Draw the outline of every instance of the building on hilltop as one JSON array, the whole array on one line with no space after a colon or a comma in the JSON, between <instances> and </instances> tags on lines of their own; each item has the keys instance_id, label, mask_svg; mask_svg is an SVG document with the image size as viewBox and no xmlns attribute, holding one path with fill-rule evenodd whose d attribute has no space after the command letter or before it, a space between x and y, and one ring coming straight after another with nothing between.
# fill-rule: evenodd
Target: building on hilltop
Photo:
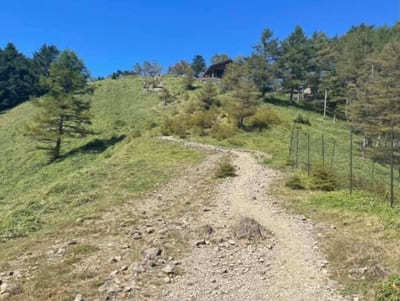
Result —
<instances>
[{"instance_id":1,"label":"building on hilltop","mask_svg":"<svg viewBox=\"0 0 400 301\"><path fill-rule=\"evenodd\" d=\"M227 65L233 62L232 60L226 60L226 61L216 64L210 66L204 74L204 78L222 78L226 69Z\"/></svg>"}]
</instances>

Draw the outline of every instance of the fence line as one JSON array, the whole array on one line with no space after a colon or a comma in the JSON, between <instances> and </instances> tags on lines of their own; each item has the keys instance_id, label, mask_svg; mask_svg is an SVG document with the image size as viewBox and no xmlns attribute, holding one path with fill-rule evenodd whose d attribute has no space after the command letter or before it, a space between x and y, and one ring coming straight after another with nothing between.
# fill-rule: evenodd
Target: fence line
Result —
<instances>
[{"instance_id":1,"label":"fence line","mask_svg":"<svg viewBox=\"0 0 400 301\"><path fill-rule=\"evenodd\" d=\"M348 178L347 184L350 194L357 188L373 190L377 193L390 193L391 198L395 194L390 192L391 188L390 166L385 166L366 159L364 155L365 151L351 129L349 132L348 141L338 141L326 134L312 135L309 131L294 127L290 131L288 163L296 168L304 170L308 176L312 175L313 168L318 165L330 169L343 178ZM398 183L400 188L400 167L398 170Z\"/></svg>"}]
</instances>

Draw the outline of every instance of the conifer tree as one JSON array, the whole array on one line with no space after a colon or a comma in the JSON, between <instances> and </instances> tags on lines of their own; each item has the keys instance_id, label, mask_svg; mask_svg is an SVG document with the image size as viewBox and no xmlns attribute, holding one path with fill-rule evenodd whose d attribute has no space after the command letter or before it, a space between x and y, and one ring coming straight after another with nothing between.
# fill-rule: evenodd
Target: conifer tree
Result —
<instances>
[{"instance_id":1,"label":"conifer tree","mask_svg":"<svg viewBox=\"0 0 400 301\"><path fill-rule=\"evenodd\" d=\"M38 141L38 149L47 151L51 163L60 157L62 144L66 138L79 138L87 135L91 132L88 128L91 124L91 120L89 112L90 108L90 102L81 96L91 90L88 86L87 81L89 75L86 68L83 63L73 51L63 51L55 62L52 63L49 69L49 77L41 79L43 83L49 91L46 96L36 102L39 111L34 117L31 123L27 125L27 135Z\"/></svg>"},{"instance_id":2,"label":"conifer tree","mask_svg":"<svg viewBox=\"0 0 400 301\"><path fill-rule=\"evenodd\" d=\"M400 93L400 42L394 41L388 43L380 54L375 59L370 60L376 67L374 74L367 74L359 78L355 92L356 100L351 107L351 114L353 125L369 136L375 139L375 145L381 154L380 162L390 164L391 170L391 204L393 207L394 201L393 178L394 167L400 165L400 156L398 146L398 142L400 138L400 101L399 97Z\"/></svg>"},{"instance_id":3,"label":"conifer tree","mask_svg":"<svg viewBox=\"0 0 400 301\"><path fill-rule=\"evenodd\" d=\"M206 71L206 63L204 58L200 55L196 55L193 59L193 61L191 65L192 68L194 73L194 76L197 77L203 72Z\"/></svg>"},{"instance_id":4,"label":"conifer tree","mask_svg":"<svg viewBox=\"0 0 400 301\"><path fill-rule=\"evenodd\" d=\"M200 102L203 109L208 110L212 107L212 106L217 104L217 100L216 97L218 93L216 88L214 84L210 81L208 81L203 87L200 92L198 98Z\"/></svg>"},{"instance_id":5,"label":"conifer tree","mask_svg":"<svg viewBox=\"0 0 400 301\"><path fill-rule=\"evenodd\" d=\"M281 54L279 58L278 64L280 72L280 75L283 81L282 86L289 92L291 101L293 101L294 92L300 92L300 90L304 88L308 72L310 72L312 67L310 59L311 59L311 44L301 27L297 26L292 34L282 42L281 48Z\"/></svg>"},{"instance_id":6,"label":"conifer tree","mask_svg":"<svg viewBox=\"0 0 400 301\"><path fill-rule=\"evenodd\" d=\"M239 83L239 84L230 97L227 104L227 110L230 116L236 124L238 128L243 129L245 125L245 119L254 115L256 112L257 107L256 107L260 94L252 82L244 80Z\"/></svg>"}]
</instances>

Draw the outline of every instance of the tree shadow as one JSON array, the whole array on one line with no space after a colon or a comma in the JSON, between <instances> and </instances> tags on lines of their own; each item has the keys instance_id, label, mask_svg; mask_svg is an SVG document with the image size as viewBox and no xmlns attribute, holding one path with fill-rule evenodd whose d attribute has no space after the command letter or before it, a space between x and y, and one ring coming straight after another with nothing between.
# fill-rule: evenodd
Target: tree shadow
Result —
<instances>
[{"instance_id":1,"label":"tree shadow","mask_svg":"<svg viewBox=\"0 0 400 301\"><path fill-rule=\"evenodd\" d=\"M126 138L126 135L121 135L119 136L114 136L108 139L95 139L80 147L70 151L64 154L60 157L60 160L64 160L65 158L79 154L98 154L102 153L108 149L108 148L117 144Z\"/></svg>"}]
</instances>

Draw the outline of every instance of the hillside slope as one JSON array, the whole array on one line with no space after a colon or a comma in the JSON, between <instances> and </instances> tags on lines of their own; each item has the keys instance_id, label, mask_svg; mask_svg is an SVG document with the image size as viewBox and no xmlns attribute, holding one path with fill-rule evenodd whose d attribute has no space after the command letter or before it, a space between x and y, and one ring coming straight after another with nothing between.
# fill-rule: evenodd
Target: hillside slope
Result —
<instances>
[{"instance_id":1,"label":"hillside slope","mask_svg":"<svg viewBox=\"0 0 400 301\"><path fill-rule=\"evenodd\" d=\"M252 293L265 295L264 280L272 285L269 292L275 296L283 294L284 278L292 277L293 289L285 292L292 299L303 284L310 286L309 296L318 296L318 286L332 287L326 277L329 273L344 286L347 294L359 294L373 300L376 283L399 271L399 209L392 209L372 192L356 192L351 198L346 191L348 164L348 129L344 122L323 119L321 115L290 106L271 98L261 105L273 109L282 120L281 124L262 131L237 131L231 137L221 140L208 136L189 135L186 139L229 147L228 156L239 168L238 177L231 180L217 180L213 174L224 154L210 146L201 150L159 139L165 114L172 114L185 102L184 98L167 106L162 105L157 94L144 91L141 77L125 77L118 80L107 80L94 83L96 89L92 99L93 128L97 135L64 144L61 159L49 166L44 155L34 150L34 143L23 135L24 125L37 109L28 102L0 116L0 245L0 296L14 300L73 300L78 293L90 300L106 296L156 301L162 292L168 300L181 297L170 293L168 284L183 289L186 284L193 287L187 292L198 293L198 286L186 282L199 276L190 269L190 262L196 262L197 247L207 245L200 253L209 256L214 251L223 256L248 249L232 240L231 226L242 215L251 214L263 225L272 229L281 240L276 247L268 240L258 245L246 265L252 278L242 278L236 265L231 274L239 283L251 281L258 289ZM299 149L299 166L305 168L306 158L305 134L309 132L312 139L311 156L314 163L321 163L321 136L325 138L326 163L333 165L341 180L341 190L328 193L319 191L295 190L285 187L286 178L294 172L287 164L289 139L293 134L293 121L300 112L312 125L301 125ZM315 263L310 267L315 276L309 282L278 269L286 266L290 270L308 258ZM365 180L371 174L372 162L361 158L360 148L355 147L355 174ZM292 256L301 244L307 252L314 249L318 239L328 257L329 265L318 250L315 256ZM208 280L209 264L213 263L218 274L224 265L238 264L224 260L222 264L209 257L202 271ZM184 92L179 79L167 77L164 83L176 93ZM217 298L228 291L227 297L235 295L235 289L227 290L212 282L215 291L206 292ZM383 166L374 166L374 176L386 182L388 169ZM235 152L254 150L270 155L259 158L259 164L247 153ZM306 217L292 216L282 212L278 204ZM199 89L190 90L188 100L195 98ZM326 290L326 299L335 300L334 288L331 294ZM286 243L292 233L298 239L292 244ZM275 176L272 168L282 170L283 176ZM224 282L226 277L225 272L215 277ZM277 265L264 256L275 256ZM243 189L235 182L250 184ZM260 188L253 186L260 182L266 184ZM208 233L211 221L214 234ZM248 199L254 190L256 199ZM235 191L225 192L224 187L229 187ZM354 136L356 146L361 138ZM304 173L299 173L302 178L309 180Z\"/></svg>"}]
</instances>

